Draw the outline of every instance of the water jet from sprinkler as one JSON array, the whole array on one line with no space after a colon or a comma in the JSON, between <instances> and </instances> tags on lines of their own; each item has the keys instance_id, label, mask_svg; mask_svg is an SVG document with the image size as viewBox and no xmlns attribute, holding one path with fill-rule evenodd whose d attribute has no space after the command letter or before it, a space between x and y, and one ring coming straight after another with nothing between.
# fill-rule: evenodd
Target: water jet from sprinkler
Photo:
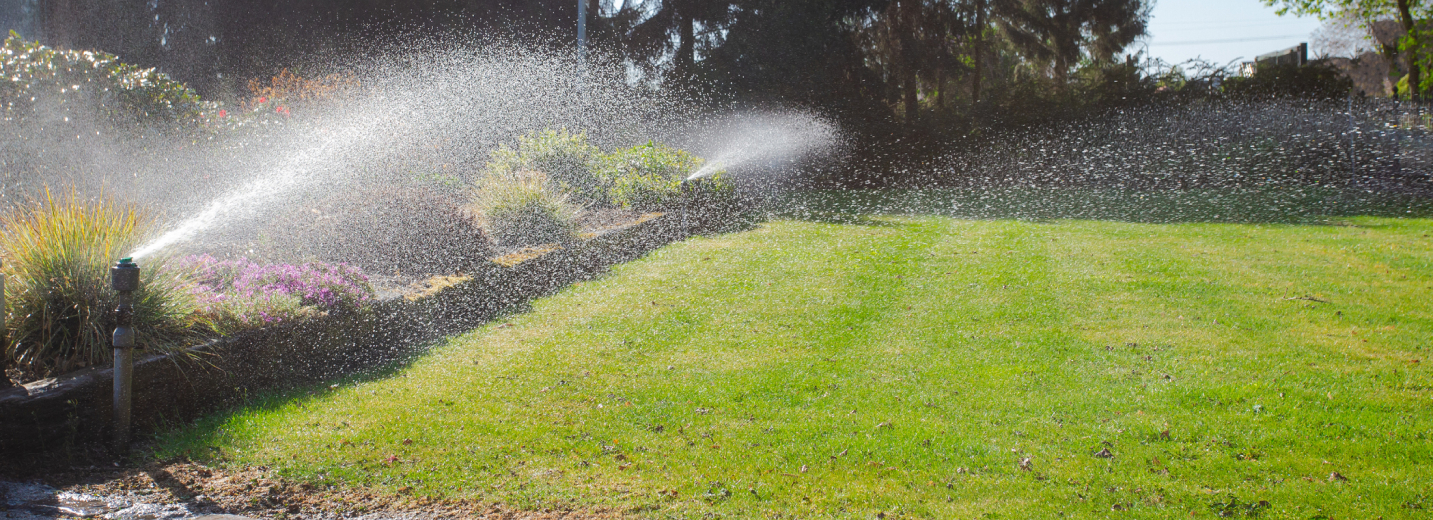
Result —
<instances>
[{"instance_id":1,"label":"water jet from sprinkler","mask_svg":"<svg viewBox=\"0 0 1433 520\"><path fill-rule=\"evenodd\" d=\"M112 338L114 364L113 375L113 400L114 434L113 439L115 452L122 456L128 451L130 430L133 362L133 350L135 346L135 332L133 326L133 293L139 289L140 267L127 256L111 268L111 287L117 293L116 326Z\"/></svg>"}]
</instances>

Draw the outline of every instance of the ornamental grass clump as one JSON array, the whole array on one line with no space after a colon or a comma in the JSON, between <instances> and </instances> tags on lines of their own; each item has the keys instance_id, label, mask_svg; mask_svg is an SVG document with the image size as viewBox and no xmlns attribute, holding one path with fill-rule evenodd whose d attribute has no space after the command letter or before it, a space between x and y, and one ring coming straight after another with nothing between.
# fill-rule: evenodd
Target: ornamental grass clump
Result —
<instances>
[{"instance_id":1,"label":"ornamental grass clump","mask_svg":"<svg viewBox=\"0 0 1433 520\"><path fill-rule=\"evenodd\" d=\"M477 217L486 234L500 245L526 245L569 242L578 235L577 219L583 208L569 200L569 194L550 183L546 175L532 171L520 171L509 174L489 174L479 182L470 209Z\"/></svg>"},{"instance_id":2,"label":"ornamental grass clump","mask_svg":"<svg viewBox=\"0 0 1433 520\"><path fill-rule=\"evenodd\" d=\"M309 262L299 265L277 264L259 264L245 259L222 261L203 255L183 258L177 262L188 269L194 282L191 291L196 300L199 315L212 322L222 332L229 333L283 323L292 323L319 316L358 312L373 300L374 294L367 277L358 267L342 263Z\"/></svg>"},{"instance_id":3,"label":"ornamental grass clump","mask_svg":"<svg viewBox=\"0 0 1433 520\"><path fill-rule=\"evenodd\" d=\"M59 198L46 191L43 199L20 204L0 217L0 249L3 253L3 271L6 277L5 302L7 337L4 346L4 359L30 378L48 376L109 361L112 355L111 336L115 323L113 310L118 304L109 283L109 268L119 259L137 248L151 229L152 217L137 207L102 198L84 199L72 192ZM134 298L137 344L142 348L163 351L177 349L209 330L207 323L193 315L194 300L183 279L183 271L166 265L162 258L141 259L141 285Z\"/></svg>"}]
</instances>

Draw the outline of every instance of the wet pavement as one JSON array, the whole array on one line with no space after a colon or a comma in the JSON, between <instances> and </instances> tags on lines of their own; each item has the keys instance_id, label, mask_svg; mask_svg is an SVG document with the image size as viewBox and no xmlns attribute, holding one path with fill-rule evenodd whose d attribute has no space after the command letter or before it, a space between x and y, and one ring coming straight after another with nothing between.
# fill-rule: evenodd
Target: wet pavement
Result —
<instances>
[{"instance_id":1,"label":"wet pavement","mask_svg":"<svg viewBox=\"0 0 1433 520\"><path fill-rule=\"evenodd\" d=\"M119 496L99 496L63 491L41 484L0 481L0 519L41 520L68 518L83 518L141 520L192 519L213 520L233 520L245 518L227 515L204 515L193 512L186 505L147 503L135 497Z\"/></svg>"},{"instance_id":2,"label":"wet pavement","mask_svg":"<svg viewBox=\"0 0 1433 520\"><path fill-rule=\"evenodd\" d=\"M112 520L255 520L249 516L197 513L184 504L162 504L145 502L141 496L100 496L60 490L43 484L0 481L0 520L53 520L86 518ZM421 512L382 513L351 517L351 520L436 520L445 516ZM316 517L335 519L344 517L330 514ZM207 497L194 497L202 501Z\"/></svg>"},{"instance_id":3,"label":"wet pavement","mask_svg":"<svg viewBox=\"0 0 1433 520\"><path fill-rule=\"evenodd\" d=\"M438 499L358 486L342 486L289 481L262 467L212 467L188 461L137 467L72 466L39 474L29 470L0 477L0 520L74 519L79 518L151 520L170 519L199 520L251 520L255 518L295 520L442 520L458 518L517 520L609 520L628 517L617 510L520 510L483 500Z\"/></svg>"}]
</instances>

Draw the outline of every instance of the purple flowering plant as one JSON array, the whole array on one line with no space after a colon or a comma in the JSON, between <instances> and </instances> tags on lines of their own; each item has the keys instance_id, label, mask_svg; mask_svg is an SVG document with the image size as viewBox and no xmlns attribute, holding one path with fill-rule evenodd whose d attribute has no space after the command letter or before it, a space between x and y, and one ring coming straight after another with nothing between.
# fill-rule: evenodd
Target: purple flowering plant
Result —
<instances>
[{"instance_id":1,"label":"purple flowering plant","mask_svg":"<svg viewBox=\"0 0 1433 520\"><path fill-rule=\"evenodd\" d=\"M327 314L357 311L373 299L374 292L360 268L344 263L308 262L300 265L280 264L259 264L246 259L218 260L206 254L178 259L177 265L189 272L200 313L212 320L221 331L241 330L306 319Z\"/></svg>"}]
</instances>

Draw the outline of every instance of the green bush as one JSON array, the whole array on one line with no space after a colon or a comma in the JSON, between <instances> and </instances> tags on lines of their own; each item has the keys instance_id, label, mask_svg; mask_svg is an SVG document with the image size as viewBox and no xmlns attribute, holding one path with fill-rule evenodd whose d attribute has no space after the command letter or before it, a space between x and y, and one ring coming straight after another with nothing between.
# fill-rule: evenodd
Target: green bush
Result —
<instances>
[{"instance_id":1,"label":"green bush","mask_svg":"<svg viewBox=\"0 0 1433 520\"><path fill-rule=\"evenodd\" d=\"M679 149L649 142L649 143L615 151L601 156L598 162L597 174L608 187L608 199L613 205L641 211L657 210L670 208L679 203L698 201L710 202L729 196L732 190L721 178L723 172L717 171L703 177L700 181L683 185L683 181L703 167L704 160Z\"/></svg>"},{"instance_id":2,"label":"green bush","mask_svg":"<svg viewBox=\"0 0 1433 520\"><path fill-rule=\"evenodd\" d=\"M593 172L595 160L600 156L600 150L589 143L585 133L569 133L566 129L556 130L550 129L521 136L515 149L504 146L493 152L486 168L487 175L514 177L524 172L534 171L542 173L560 190L568 193L579 203L586 205L604 205L606 201L605 187Z\"/></svg>"},{"instance_id":3,"label":"green bush","mask_svg":"<svg viewBox=\"0 0 1433 520\"><path fill-rule=\"evenodd\" d=\"M1259 65L1252 76L1230 78L1223 83L1223 93L1236 98L1263 99L1289 97L1311 99L1341 99L1348 96L1353 87L1352 81L1341 71L1331 66L1320 63L1313 63L1305 66L1283 65Z\"/></svg>"},{"instance_id":4,"label":"green bush","mask_svg":"<svg viewBox=\"0 0 1433 520\"><path fill-rule=\"evenodd\" d=\"M96 111L100 120L115 125L169 126L199 122L211 105L201 101L192 89L151 68L141 68L120 62L117 56L100 52L54 49L35 42L26 42L12 32L0 48L0 99L7 120L22 120L39 115L54 117L52 110L70 111L77 108Z\"/></svg>"},{"instance_id":5,"label":"green bush","mask_svg":"<svg viewBox=\"0 0 1433 520\"><path fill-rule=\"evenodd\" d=\"M116 300L109 284L109 268L117 259L134 250L150 229L150 217L138 209L101 199L85 200L72 193L59 199L46 192L45 198L18 205L0 217L0 249L4 255L6 330L5 359L31 377L42 377L109 361L112 353L111 338ZM139 347L161 350L179 348L206 328L193 317L193 297L178 270L164 268L162 260L144 260L140 290L135 294L135 322Z\"/></svg>"},{"instance_id":6,"label":"green bush","mask_svg":"<svg viewBox=\"0 0 1433 520\"><path fill-rule=\"evenodd\" d=\"M508 245L525 245L571 241L578 233L577 218L582 209L569 201L568 193L554 188L553 184L543 173L532 171L519 171L509 174L489 174L480 181L470 209L477 217L487 236L499 244Z\"/></svg>"}]
</instances>

